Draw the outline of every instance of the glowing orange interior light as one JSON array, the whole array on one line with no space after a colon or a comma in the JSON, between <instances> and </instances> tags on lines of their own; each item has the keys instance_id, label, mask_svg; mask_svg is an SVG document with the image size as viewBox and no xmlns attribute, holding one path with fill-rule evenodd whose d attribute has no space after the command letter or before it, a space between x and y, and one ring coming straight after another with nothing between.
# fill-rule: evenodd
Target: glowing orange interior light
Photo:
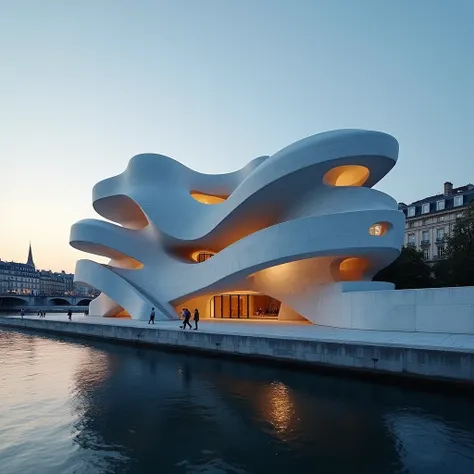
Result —
<instances>
[{"instance_id":1,"label":"glowing orange interior light","mask_svg":"<svg viewBox=\"0 0 474 474\"><path fill-rule=\"evenodd\" d=\"M363 279L364 273L368 266L368 263L365 259L357 257L352 257L344 260L340 263L339 270L340 277L342 281L358 281Z\"/></svg>"},{"instance_id":2,"label":"glowing orange interior light","mask_svg":"<svg viewBox=\"0 0 474 474\"><path fill-rule=\"evenodd\" d=\"M212 257L215 253L211 251L206 251L201 250L194 252L191 256L192 260L197 261L195 262L201 263L207 260Z\"/></svg>"},{"instance_id":3,"label":"glowing orange interior light","mask_svg":"<svg viewBox=\"0 0 474 474\"><path fill-rule=\"evenodd\" d=\"M385 222L378 222L380 223L373 224L369 229L369 234L373 236L380 236L384 235L387 231L389 227L389 223Z\"/></svg>"},{"instance_id":4,"label":"glowing orange interior light","mask_svg":"<svg viewBox=\"0 0 474 474\"><path fill-rule=\"evenodd\" d=\"M211 205L219 204L223 202L227 199L227 196L221 196L206 194L195 191L191 191L190 193L193 198L197 201L204 204Z\"/></svg>"},{"instance_id":5,"label":"glowing orange interior light","mask_svg":"<svg viewBox=\"0 0 474 474\"><path fill-rule=\"evenodd\" d=\"M325 174L323 179L326 184L333 186L363 186L369 177L370 173L369 169L364 166L356 165L345 165L343 166L336 167L330 170Z\"/></svg>"}]
</instances>

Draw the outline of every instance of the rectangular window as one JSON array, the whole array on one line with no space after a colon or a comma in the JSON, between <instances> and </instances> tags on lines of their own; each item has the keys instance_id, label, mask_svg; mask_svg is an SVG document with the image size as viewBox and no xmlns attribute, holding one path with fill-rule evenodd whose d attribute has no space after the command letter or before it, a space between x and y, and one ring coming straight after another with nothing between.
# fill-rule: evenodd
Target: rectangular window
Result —
<instances>
[{"instance_id":1,"label":"rectangular window","mask_svg":"<svg viewBox=\"0 0 474 474\"><path fill-rule=\"evenodd\" d=\"M214 317L217 318L221 318L223 317L222 312L222 296L218 295L220 296L216 296L213 298L214 302Z\"/></svg>"},{"instance_id":2,"label":"rectangular window","mask_svg":"<svg viewBox=\"0 0 474 474\"><path fill-rule=\"evenodd\" d=\"M424 249L423 252L423 256L424 260L429 260L429 249Z\"/></svg>"},{"instance_id":3,"label":"rectangular window","mask_svg":"<svg viewBox=\"0 0 474 474\"><path fill-rule=\"evenodd\" d=\"M408 234L408 243L410 244L414 244L415 242L415 234Z\"/></svg>"},{"instance_id":4,"label":"rectangular window","mask_svg":"<svg viewBox=\"0 0 474 474\"><path fill-rule=\"evenodd\" d=\"M438 250L438 254L439 258L444 258L445 252L445 251L444 247L439 247Z\"/></svg>"},{"instance_id":5,"label":"rectangular window","mask_svg":"<svg viewBox=\"0 0 474 474\"><path fill-rule=\"evenodd\" d=\"M422 214L426 214L430 212L430 204L428 203L426 203L422 205Z\"/></svg>"},{"instance_id":6,"label":"rectangular window","mask_svg":"<svg viewBox=\"0 0 474 474\"><path fill-rule=\"evenodd\" d=\"M454 199L454 205L455 207L462 206L463 204L463 195L459 195L461 196L455 196Z\"/></svg>"},{"instance_id":7,"label":"rectangular window","mask_svg":"<svg viewBox=\"0 0 474 474\"><path fill-rule=\"evenodd\" d=\"M225 317L231 317L231 295L223 295L222 298L222 303L223 301L222 308L222 316Z\"/></svg>"},{"instance_id":8,"label":"rectangular window","mask_svg":"<svg viewBox=\"0 0 474 474\"><path fill-rule=\"evenodd\" d=\"M429 231L423 231L422 236L422 240L426 242L429 241Z\"/></svg>"},{"instance_id":9,"label":"rectangular window","mask_svg":"<svg viewBox=\"0 0 474 474\"><path fill-rule=\"evenodd\" d=\"M438 200L436 203L436 210L439 211L444 210L445 208L445 200Z\"/></svg>"},{"instance_id":10,"label":"rectangular window","mask_svg":"<svg viewBox=\"0 0 474 474\"><path fill-rule=\"evenodd\" d=\"M442 240L444 237L444 228L440 228L438 229L437 230L437 238L438 240Z\"/></svg>"},{"instance_id":11,"label":"rectangular window","mask_svg":"<svg viewBox=\"0 0 474 474\"><path fill-rule=\"evenodd\" d=\"M415 215L415 207L413 206L408 208L408 217L414 217Z\"/></svg>"}]
</instances>

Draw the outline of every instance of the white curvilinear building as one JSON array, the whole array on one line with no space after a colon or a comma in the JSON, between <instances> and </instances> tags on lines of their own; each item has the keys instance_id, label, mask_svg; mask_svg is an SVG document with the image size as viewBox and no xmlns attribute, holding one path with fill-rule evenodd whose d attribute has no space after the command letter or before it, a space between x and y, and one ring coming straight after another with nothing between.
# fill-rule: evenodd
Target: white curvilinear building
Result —
<instances>
[{"instance_id":1,"label":"white curvilinear building","mask_svg":"<svg viewBox=\"0 0 474 474\"><path fill-rule=\"evenodd\" d=\"M93 207L100 215L114 223L91 219L78 222L71 229L70 244L77 249L110 258L108 266L84 259L77 262L75 280L89 284L103 292L90 304L90 314L98 316L128 315L136 319L147 319L153 306L159 319L177 318L182 307L198 308L202 318L277 318L283 320L304 319L324 325L322 313L339 311L335 306L343 294L392 290L392 284L371 281L376 273L397 258L404 241L405 217L392 197L371 188L389 172L397 161L399 146L395 138L382 132L355 130L341 130L318 134L292 144L272 155L256 158L240 170L226 174L207 175L192 170L164 155L146 154L135 156L122 174L100 182L93 189ZM335 325L349 326L343 322Z\"/></svg>"}]
</instances>

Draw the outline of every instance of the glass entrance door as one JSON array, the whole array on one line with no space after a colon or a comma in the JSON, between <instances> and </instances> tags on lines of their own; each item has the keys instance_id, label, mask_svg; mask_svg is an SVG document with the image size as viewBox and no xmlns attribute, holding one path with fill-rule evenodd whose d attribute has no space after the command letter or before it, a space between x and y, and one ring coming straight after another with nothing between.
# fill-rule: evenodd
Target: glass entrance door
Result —
<instances>
[{"instance_id":1,"label":"glass entrance door","mask_svg":"<svg viewBox=\"0 0 474 474\"><path fill-rule=\"evenodd\" d=\"M249 301L250 295L246 294L225 294L214 296L211 301L212 311L211 312L214 316L214 318L250 318L249 309L250 306Z\"/></svg>"}]
</instances>

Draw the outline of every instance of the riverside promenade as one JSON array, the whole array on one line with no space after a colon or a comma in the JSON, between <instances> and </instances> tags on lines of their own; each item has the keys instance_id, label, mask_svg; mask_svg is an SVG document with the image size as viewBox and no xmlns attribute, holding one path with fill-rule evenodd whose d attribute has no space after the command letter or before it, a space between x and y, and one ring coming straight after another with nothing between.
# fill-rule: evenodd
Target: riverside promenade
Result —
<instances>
[{"instance_id":1,"label":"riverside promenade","mask_svg":"<svg viewBox=\"0 0 474 474\"><path fill-rule=\"evenodd\" d=\"M42 319L36 316L0 316L0 326L41 331L72 336L92 338L125 343L146 345L164 349L173 349L239 356L243 358L271 360L275 362L301 364L313 367L357 372L361 373L410 377L418 379L474 385L474 335L410 332L358 330L331 328L302 323L290 323L274 321L239 320L201 320L198 331L179 329L180 321L159 321L153 326L146 322L128 319L87 317L83 315L74 315L71 323L65 314L55 314Z\"/></svg>"}]
</instances>

